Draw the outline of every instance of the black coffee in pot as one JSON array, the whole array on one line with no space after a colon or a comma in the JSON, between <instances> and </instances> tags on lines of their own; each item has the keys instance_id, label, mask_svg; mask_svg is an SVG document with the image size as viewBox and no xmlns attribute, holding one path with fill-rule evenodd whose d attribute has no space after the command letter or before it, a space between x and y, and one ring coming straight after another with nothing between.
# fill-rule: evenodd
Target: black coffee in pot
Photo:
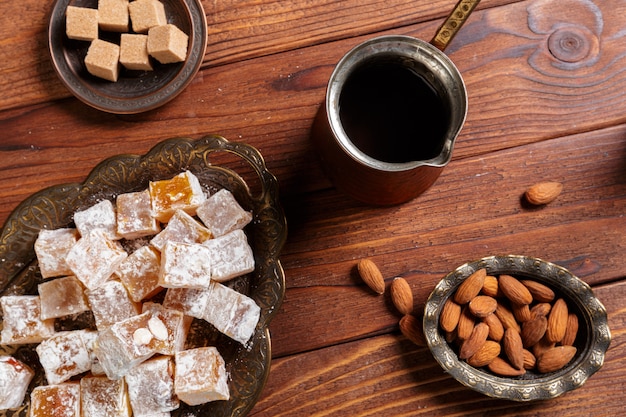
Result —
<instances>
[{"instance_id":1,"label":"black coffee in pot","mask_svg":"<svg viewBox=\"0 0 626 417\"><path fill-rule=\"evenodd\" d=\"M348 76L339 99L339 116L345 132L355 146L369 156L382 162L397 163L431 159L440 154L449 124L449 110L444 101L435 88L416 70L394 61L384 61L366 63L357 68Z\"/></svg>"}]
</instances>

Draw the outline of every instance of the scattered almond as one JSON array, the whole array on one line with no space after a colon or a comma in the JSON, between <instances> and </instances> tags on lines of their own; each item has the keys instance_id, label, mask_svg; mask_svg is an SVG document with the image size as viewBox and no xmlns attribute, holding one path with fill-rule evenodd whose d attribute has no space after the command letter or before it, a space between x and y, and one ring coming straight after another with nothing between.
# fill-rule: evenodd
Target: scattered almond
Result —
<instances>
[{"instance_id":1,"label":"scattered almond","mask_svg":"<svg viewBox=\"0 0 626 417\"><path fill-rule=\"evenodd\" d=\"M454 299L458 304L462 305L467 303L476 296L477 296L483 287L486 275L486 270L483 268L478 270L473 273L460 284L456 291L454 295Z\"/></svg>"},{"instance_id":2,"label":"scattered almond","mask_svg":"<svg viewBox=\"0 0 626 417\"><path fill-rule=\"evenodd\" d=\"M422 321L410 314L402 317L399 322L399 327L402 334L416 345L422 347L427 345L424 334Z\"/></svg>"},{"instance_id":3,"label":"scattered almond","mask_svg":"<svg viewBox=\"0 0 626 417\"><path fill-rule=\"evenodd\" d=\"M546 337L549 342L555 343L560 342L563 338L567 329L568 313L567 303L560 297L554 304L548 316L548 320L546 333Z\"/></svg>"},{"instance_id":4,"label":"scattered almond","mask_svg":"<svg viewBox=\"0 0 626 417\"><path fill-rule=\"evenodd\" d=\"M358 262L357 267L360 276L367 286L375 292L379 294L383 294L385 290L385 283L382 274L377 266L374 262L369 259L363 259Z\"/></svg>"},{"instance_id":5,"label":"scattered almond","mask_svg":"<svg viewBox=\"0 0 626 417\"><path fill-rule=\"evenodd\" d=\"M544 205L549 203L555 200L559 196L561 192L563 187L561 183L557 182L540 182L530 187L525 193L525 197L528 202L534 205Z\"/></svg>"},{"instance_id":6,"label":"scattered almond","mask_svg":"<svg viewBox=\"0 0 626 417\"><path fill-rule=\"evenodd\" d=\"M459 354L459 359L467 359L473 355L483 346L486 341L488 336L489 330L488 326L484 322L480 322L475 325L470 337L463 341L460 347Z\"/></svg>"},{"instance_id":7,"label":"scattered almond","mask_svg":"<svg viewBox=\"0 0 626 417\"><path fill-rule=\"evenodd\" d=\"M514 316L512 312L504 305L499 303L495 311L496 316L499 318L502 324L505 329L512 328L521 333L521 329Z\"/></svg>"},{"instance_id":8,"label":"scattered almond","mask_svg":"<svg viewBox=\"0 0 626 417\"><path fill-rule=\"evenodd\" d=\"M549 303L553 301L555 297L554 291L547 286L543 284L536 281L530 280L522 280L521 283L528 289L532 296L534 301L541 303Z\"/></svg>"},{"instance_id":9,"label":"scattered almond","mask_svg":"<svg viewBox=\"0 0 626 417\"><path fill-rule=\"evenodd\" d=\"M498 279L494 276L486 275L481 292L485 295L490 296L495 298L499 296L500 294L498 290Z\"/></svg>"},{"instance_id":10,"label":"scattered almond","mask_svg":"<svg viewBox=\"0 0 626 417\"><path fill-rule=\"evenodd\" d=\"M440 315L440 325L443 330L447 332L453 332L457 327L461 314L461 306L452 300L450 297L444 304L442 308Z\"/></svg>"},{"instance_id":11,"label":"scattered almond","mask_svg":"<svg viewBox=\"0 0 626 417\"><path fill-rule=\"evenodd\" d=\"M530 292L520 281L513 277L509 275L500 275L499 280L499 287L502 292L512 303L520 305L529 304L534 300Z\"/></svg>"},{"instance_id":12,"label":"scattered almond","mask_svg":"<svg viewBox=\"0 0 626 417\"><path fill-rule=\"evenodd\" d=\"M577 350L574 346L557 346L545 351L542 355L537 358L537 370L541 373L553 372L562 368L573 358Z\"/></svg>"},{"instance_id":13,"label":"scattered almond","mask_svg":"<svg viewBox=\"0 0 626 417\"><path fill-rule=\"evenodd\" d=\"M489 296L483 295L478 295L471 300L468 305L471 313L475 316L479 318L483 318L493 313L497 306L497 302L495 298Z\"/></svg>"},{"instance_id":14,"label":"scattered almond","mask_svg":"<svg viewBox=\"0 0 626 417\"><path fill-rule=\"evenodd\" d=\"M413 294L411 289L407 281L404 278L398 277L392 281L390 288L391 298L394 305L398 311L404 315L409 314L413 311Z\"/></svg>"},{"instance_id":15,"label":"scattered almond","mask_svg":"<svg viewBox=\"0 0 626 417\"><path fill-rule=\"evenodd\" d=\"M534 345L540 341L543 337L546 331L547 325L547 320L545 316L539 316L529 321L524 323L523 322L521 336L523 343L524 347L528 348Z\"/></svg>"},{"instance_id":16,"label":"scattered almond","mask_svg":"<svg viewBox=\"0 0 626 417\"><path fill-rule=\"evenodd\" d=\"M529 304L525 304L521 305L517 304L513 304L511 307L512 313L513 311L514 316L518 322L523 323L528 321L532 319L532 315L530 311Z\"/></svg>"},{"instance_id":17,"label":"scattered almond","mask_svg":"<svg viewBox=\"0 0 626 417\"><path fill-rule=\"evenodd\" d=\"M457 328L457 337L461 340L465 340L469 338L474 328L475 320L470 311L467 305L462 307L462 309Z\"/></svg>"},{"instance_id":18,"label":"scattered almond","mask_svg":"<svg viewBox=\"0 0 626 417\"><path fill-rule=\"evenodd\" d=\"M480 349L469 358L467 359L467 363L472 366L477 367L482 367L487 365L493 361L500 354L501 350L500 344L496 342L491 340L487 340Z\"/></svg>"},{"instance_id":19,"label":"scattered almond","mask_svg":"<svg viewBox=\"0 0 626 417\"><path fill-rule=\"evenodd\" d=\"M523 369L524 361L523 347L522 340L520 334L515 330L510 328L505 331L504 338L502 339L504 351L509 361L512 366L518 369Z\"/></svg>"},{"instance_id":20,"label":"scattered almond","mask_svg":"<svg viewBox=\"0 0 626 417\"><path fill-rule=\"evenodd\" d=\"M523 375L526 371L525 369L517 369L512 366L506 361L500 357L497 357L488 364L488 369L494 373L498 375L503 376L510 377Z\"/></svg>"},{"instance_id":21,"label":"scattered almond","mask_svg":"<svg viewBox=\"0 0 626 417\"><path fill-rule=\"evenodd\" d=\"M526 349L523 349L524 363L524 369L529 370L531 370L535 368L536 364L536 359L532 352Z\"/></svg>"},{"instance_id":22,"label":"scattered almond","mask_svg":"<svg viewBox=\"0 0 626 417\"><path fill-rule=\"evenodd\" d=\"M489 327L489 338L499 343L503 337L504 333L504 328L500 320L494 313L483 318L483 322L485 322Z\"/></svg>"}]
</instances>

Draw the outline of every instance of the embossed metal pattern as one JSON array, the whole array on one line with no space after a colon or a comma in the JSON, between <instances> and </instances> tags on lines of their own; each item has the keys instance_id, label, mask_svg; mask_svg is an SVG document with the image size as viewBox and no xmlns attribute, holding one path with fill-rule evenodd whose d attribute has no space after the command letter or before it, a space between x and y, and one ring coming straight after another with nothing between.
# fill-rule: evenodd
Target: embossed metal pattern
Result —
<instances>
[{"instance_id":1,"label":"embossed metal pattern","mask_svg":"<svg viewBox=\"0 0 626 417\"><path fill-rule=\"evenodd\" d=\"M118 82L112 82L95 77L88 73L84 64L89 42L70 40L65 34L65 11L68 5L83 7L97 8L97 0L57 0L52 9L48 29L48 47L52 63L58 76L72 94L85 103L99 110L119 114L128 114L144 112L159 107L176 97L190 83L202 64L206 49L207 39L206 16L200 0L161 0L166 9L168 22L176 25L189 36L188 55L185 62L170 64L155 63L153 71L130 71L122 68ZM101 38L119 44L119 34L101 32Z\"/></svg>"},{"instance_id":2,"label":"embossed metal pattern","mask_svg":"<svg viewBox=\"0 0 626 417\"><path fill-rule=\"evenodd\" d=\"M214 192L222 188L230 189L244 208L253 212L253 219L246 231L255 256L256 267L254 272L231 282L236 290L246 293L261 306L261 317L251 341L245 347L219 333L207 323L195 319L187 341L190 346L216 345L226 361L231 399L193 407L181 403L181 408L172 413L173 417L218 416L244 416L253 407L266 383L270 368L271 346L268 325L282 303L285 288L284 275L279 256L287 236L286 220L279 202L277 180L266 168L264 161L258 150L246 144L230 142L219 136L207 136L198 140L183 138L168 139L158 144L145 155L120 155L100 162L82 184L65 184L44 189L25 200L9 216L0 234L0 295L15 294L35 294L41 280L33 247L40 228L52 229L71 226L73 213L103 199L114 199L118 194L146 189L149 181L169 178L185 170L193 172L207 190ZM0 346L0 354L11 354L33 366L37 374L34 383L43 384L45 379L32 344L18 347ZM239 173L225 165L216 165L212 161L225 153L240 161L258 178L259 192L253 191ZM0 417L28 416L28 395L24 405L20 410L0 411ZM82 324L70 323L78 328Z\"/></svg>"},{"instance_id":3,"label":"embossed metal pattern","mask_svg":"<svg viewBox=\"0 0 626 417\"><path fill-rule=\"evenodd\" d=\"M552 263L530 257L510 255L488 257L462 265L442 279L431 293L425 307L423 324L425 336L429 347L434 357L444 370L465 386L492 397L518 401L542 400L556 397L566 392L582 386L588 378L602 367L605 355L611 340L611 335L607 321L607 313L603 305L594 295L590 287L566 269ZM484 267L489 275L507 274L532 279L550 286L558 294L566 299L571 310L579 314L579 334L576 340L577 354L565 368L549 374L537 374L529 371L523 376L512 378L500 377L481 369L474 368L458 358L455 352L445 340L439 326L439 317L443 305L461 283L474 272Z\"/></svg>"}]
</instances>

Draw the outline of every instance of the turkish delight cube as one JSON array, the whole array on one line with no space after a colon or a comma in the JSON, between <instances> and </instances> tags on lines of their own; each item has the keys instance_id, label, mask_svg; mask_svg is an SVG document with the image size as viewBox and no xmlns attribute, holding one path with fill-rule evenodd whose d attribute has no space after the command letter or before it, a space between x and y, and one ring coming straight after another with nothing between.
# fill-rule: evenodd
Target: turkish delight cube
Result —
<instances>
[{"instance_id":1,"label":"turkish delight cube","mask_svg":"<svg viewBox=\"0 0 626 417\"><path fill-rule=\"evenodd\" d=\"M87 376L80 379L80 393L82 417L130 417L132 413L126 389L126 383L124 379L114 380L101 376Z\"/></svg>"},{"instance_id":2,"label":"turkish delight cube","mask_svg":"<svg viewBox=\"0 0 626 417\"><path fill-rule=\"evenodd\" d=\"M88 348L86 347L82 334L82 330L75 331L66 331L60 332L49 338L41 342L36 348L39 360L45 372L46 378L49 384L55 385L66 381L73 376L89 371L91 368L92 363Z\"/></svg>"},{"instance_id":3,"label":"turkish delight cube","mask_svg":"<svg viewBox=\"0 0 626 417\"><path fill-rule=\"evenodd\" d=\"M41 304L39 296L27 295L17 295L13 296L6 296L0 297L0 303L3 313L3 318L0 342L4 345L15 344L27 344L38 343L45 339L50 337L55 333L54 326L54 320L50 319L45 320L41 319Z\"/></svg>"},{"instance_id":4,"label":"turkish delight cube","mask_svg":"<svg viewBox=\"0 0 626 417\"><path fill-rule=\"evenodd\" d=\"M66 34L68 38L83 41L91 41L98 38L98 10L90 8L73 6L69 5L66 9Z\"/></svg>"},{"instance_id":5,"label":"turkish delight cube","mask_svg":"<svg viewBox=\"0 0 626 417\"><path fill-rule=\"evenodd\" d=\"M193 288L202 288L209 286L211 272L210 257L210 249L200 244L191 244L172 242L167 242L161 254L161 266L159 280L159 285L166 288L178 287Z\"/></svg>"},{"instance_id":6,"label":"turkish delight cube","mask_svg":"<svg viewBox=\"0 0 626 417\"><path fill-rule=\"evenodd\" d=\"M260 316L260 308L253 299L230 288L212 280L210 287L210 293L204 318L222 333L239 342L245 345L254 332Z\"/></svg>"},{"instance_id":7,"label":"turkish delight cube","mask_svg":"<svg viewBox=\"0 0 626 417\"><path fill-rule=\"evenodd\" d=\"M117 196L116 203L117 234L126 239L134 239L146 236L154 235L160 231L160 225L152 215L151 200L149 190L145 190L140 192L125 193ZM138 36L140 35L122 34L121 53L123 53L124 42L125 36Z\"/></svg>"},{"instance_id":8,"label":"turkish delight cube","mask_svg":"<svg viewBox=\"0 0 626 417\"><path fill-rule=\"evenodd\" d=\"M74 222L80 234L84 237L92 231L96 229L102 230L107 238L114 240L118 240L120 237L117 233L117 220L115 207L111 201L107 200L102 200L102 201L86 209L74 213Z\"/></svg>"},{"instance_id":9,"label":"turkish delight cube","mask_svg":"<svg viewBox=\"0 0 626 417\"><path fill-rule=\"evenodd\" d=\"M159 356L144 362L132 369L125 377L127 383L129 396L134 416L152 416L156 413L160 413L172 411L179 407L179 401L174 392L174 365L172 357L168 356Z\"/></svg>"},{"instance_id":10,"label":"turkish delight cube","mask_svg":"<svg viewBox=\"0 0 626 417\"><path fill-rule=\"evenodd\" d=\"M139 33L145 33L152 27L167 24L167 18L163 4L157 0L136 0L129 4L129 10L133 31Z\"/></svg>"},{"instance_id":11,"label":"turkish delight cube","mask_svg":"<svg viewBox=\"0 0 626 417\"><path fill-rule=\"evenodd\" d=\"M245 234L240 228L220 237L208 240L202 243L210 249L211 263L211 279L220 282L226 281L253 271L255 267L255 262L252 249L249 245Z\"/></svg>"},{"instance_id":12,"label":"turkish delight cube","mask_svg":"<svg viewBox=\"0 0 626 417\"><path fill-rule=\"evenodd\" d=\"M129 255L119 266L115 274L117 275L128 291L132 301L136 302L140 302L155 295L162 289L159 285L160 259L160 253L154 249L148 246L142 246Z\"/></svg>"},{"instance_id":13,"label":"turkish delight cube","mask_svg":"<svg viewBox=\"0 0 626 417\"><path fill-rule=\"evenodd\" d=\"M199 222L183 210L176 210L164 229L151 240L149 243L160 251L163 251L165 245L168 241L183 243L201 243L212 237L211 232Z\"/></svg>"},{"instance_id":14,"label":"turkish delight cube","mask_svg":"<svg viewBox=\"0 0 626 417\"><path fill-rule=\"evenodd\" d=\"M170 179L150 182L149 188L152 204L152 211L156 219L162 222L167 222L177 209L181 209L193 216L196 214L196 209L206 198L198 179L194 174L189 171L185 171Z\"/></svg>"},{"instance_id":15,"label":"turkish delight cube","mask_svg":"<svg viewBox=\"0 0 626 417\"><path fill-rule=\"evenodd\" d=\"M197 208L197 214L200 219L212 233L216 237L224 235L234 230L242 229L252 221L252 213L243 209L230 191L226 189L222 189L209 197Z\"/></svg>"},{"instance_id":16,"label":"turkish delight cube","mask_svg":"<svg viewBox=\"0 0 626 417\"><path fill-rule=\"evenodd\" d=\"M119 47L117 44L100 39L94 39L89 46L84 62L88 72L92 75L109 81L116 82L118 79L120 70L119 59Z\"/></svg>"},{"instance_id":17,"label":"turkish delight cube","mask_svg":"<svg viewBox=\"0 0 626 417\"><path fill-rule=\"evenodd\" d=\"M170 309L174 309L183 312L186 316L204 319L207 306L210 294L210 290L207 288L168 288L163 301L163 306Z\"/></svg>"},{"instance_id":18,"label":"turkish delight cube","mask_svg":"<svg viewBox=\"0 0 626 417\"><path fill-rule=\"evenodd\" d=\"M99 26L103 31L126 32L129 28L129 0L98 0L98 18Z\"/></svg>"},{"instance_id":19,"label":"turkish delight cube","mask_svg":"<svg viewBox=\"0 0 626 417\"><path fill-rule=\"evenodd\" d=\"M0 410L12 409L20 406L23 402L29 385L34 376L34 371L27 365L11 356L0 356Z\"/></svg>"},{"instance_id":20,"label":"turkish delight cube","mask_svg":"<svg viewBox=\"0 0 626 417\"><path fill-rule=\"evenodd\" d=\"M225 362L218 350L214 347L202 347L179 352L175 356L176 367L175 374L175 392L180 400L192 406L218 400L228 400L230 397L225 366Z\"/></svg>"},{"instance_id":21,"label":"turkish delight cube","mask_svg":"<svg viewBox=\"0 0 626 417\"><path fill-rule=\"evenodd\" d=\"M102 331L116 323L134 316L140 314L140 306L131 299L125 287L120 281L110 280L98 287L87 291L87 295L94 317L97 329Z\"/></svg>"},{"instance_id":22,"label":"turkish delight cube","mask_svg":"<svg viewBox=\"0 0 626 417\"><path fill-rule=\"evenodd\" d=\"M47 278L68 275L72 273L65 260L66 256L79 238L78 230L72 228L60 228L62 229L48 230L44 229L39 232L37 239L34 244L34 248L42 277Z\"/></svg>"},{"instance_id":23,"label":"turkish delight cube","mask_svg":"<svg viewBox=\"0 0 626 417\"><path fill-rule=\"evenodd\" d=\"M66 261L73 273L83 284L88 289L93 289L98 287L108 280L115 271L119 265L128 255L119 243L108 238L102 230L96 229L80 239L72 248L66 257Z\"/></svg>"},{"instance_id":24,"label":"turkish delight cube","mask_svg":"<svg viewBox=\"0 0 626 417\"><path fill-rule=\"evenodd\" d=\"M83 339L84 344L88 351L91 364L91 368L90 370L92 375L104 375L104 371L101 366L95 352L95 343L98 336L98 332L93 330L83 329L80 335Z\"/></svg>"},{"instance_id":25,"label":"turkish delight cube","mask_svg":"<svg viewBox=\"0 0 626 417\"><path fill-rule=\"evenodd\" d=\"M39 284L38 289L41 305L41 318L45 320L53 318L57 318L79 314L90 309L87 299L84 293L84 288L80 281L74 276L69 276L58 278Z\"/></svg>"},{"instance_id":26,"label":"turkish delight cube","mask_svg":"<svg viewBox=\"0 0 626 417\"><path fill-rule=\"evenodd\" d=\"M188 42L189 36L172 23L160 26L155 26L149 29L147 46L149 54L158 61L163 64L175 63L185 61L187 54Z\"/></svg>"},{"instance_id":27,"label":"turkish delight cube","mask_svg":"<svg viewBox=\"0 0 626 417\"><path fill-rule=\"evenodd\" d=\"M173 309L169 309L158 303L148 302L143 304L142 313L151 312L152 316L148 322L148 327L154 337L154 345L156 352L165 355L173 355L179 351L184 350L187 336L191 323L191 318L184 315L182 311Z\"/></svg>"},{"instance_id":28,"label":"turkish delight cube","mask_svg":"<svg viewBox=\"0 0 626 417\"><path fill-rule=\"evenodd\" d=\"M29 417L80 417L80 387L79 383L69 382L64 384L39 386L35 387L31 393L30 413Z\"/></svg>"}]
</instances>

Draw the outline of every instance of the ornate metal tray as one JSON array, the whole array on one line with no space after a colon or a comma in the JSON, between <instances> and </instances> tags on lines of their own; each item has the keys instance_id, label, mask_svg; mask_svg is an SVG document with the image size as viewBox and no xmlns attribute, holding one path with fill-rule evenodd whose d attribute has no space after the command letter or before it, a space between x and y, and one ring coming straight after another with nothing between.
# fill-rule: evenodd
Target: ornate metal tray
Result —
<instances>
[{"instance_id":1,"label":"ornate metal tray","mask_svg":"<svg viewBox=\"0 0 626 417\"><path fill-rule=\"evenodd\" d=\"M252 408L266 383L270 368L271 346L268 325L280 306L284 296L284 273L278 257L287 237L286 220L278 199L278 184L276 178L267 170L263 159L258 150L246 144L230 142L219 136L208 136L201 139L175 138L166 140L158 144L145 155L121 155L107 159L98 164L83 183L59 185L42 190L22 202L9 217L0 234L0 295L17 294L35 294L41 279L33 247L40 228L52 229L71 225L73 213L103 199L114 199L117 194L146 189L149 181L169 178L185 170L193 172L210 193L225 187L233 193L243 207L253 212L253 220L245 230L255 255L256 269L251 273L234 281L233 287L254 299L261 308L261 317L251 341L244 346L220 334L207 323L195 319L187 342L193 346L216 345L226 361L231 399L192 407L181 402L181 406L171 416L243 416ZM45 379L32 344L14 347L0 347L0 354L12 354L32 366L37 375L30 387L44 383ZM29 393L23 407L17 410L0 410L0 416L28 416ZM89 325L89 320L76 319L61 325L69 328Z\"/></svg>"}]
</instances>

